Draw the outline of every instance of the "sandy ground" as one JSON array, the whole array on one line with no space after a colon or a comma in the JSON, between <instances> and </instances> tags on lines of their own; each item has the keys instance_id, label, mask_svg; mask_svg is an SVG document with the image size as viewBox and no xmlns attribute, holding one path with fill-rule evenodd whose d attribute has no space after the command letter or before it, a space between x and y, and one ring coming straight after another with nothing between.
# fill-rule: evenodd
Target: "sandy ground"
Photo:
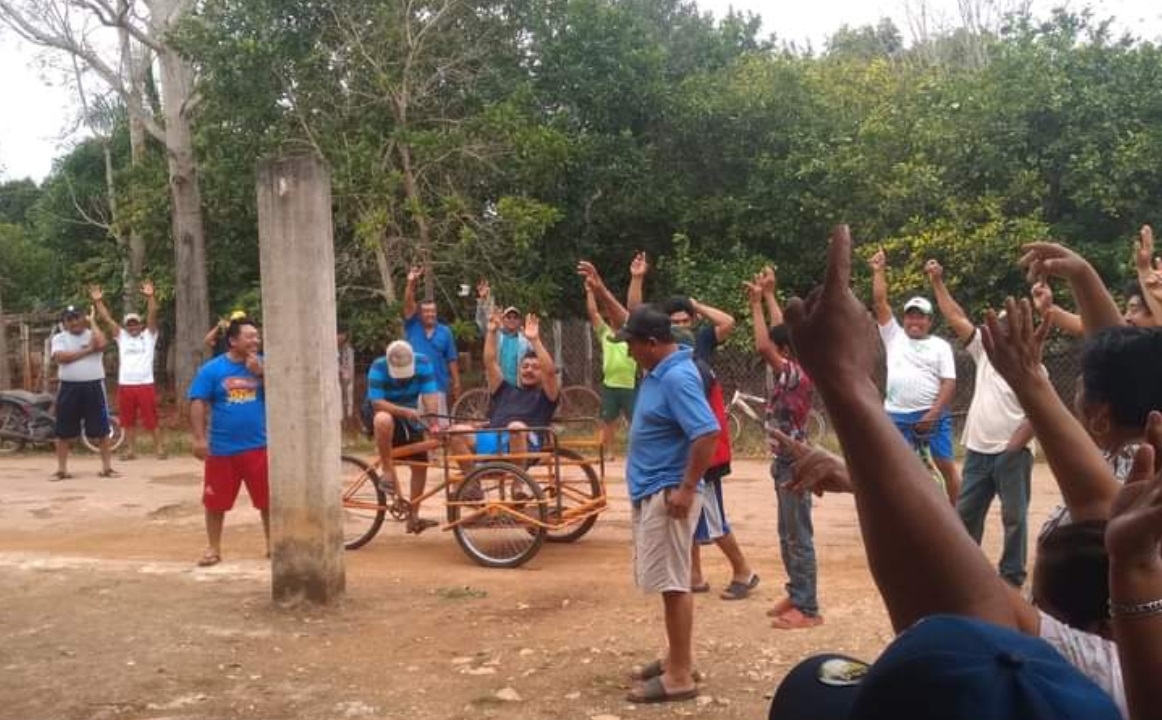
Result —
<instances>
[{"instance_id":1,"label":"sandy ground","mask_svg":"<svg viewBox=\"0 0 1162 720\"><path fill-rule=\"evenodd\" d=\"M791 632L770 629L764 612L781 594L783 574L778 554L773 492L765 461L737 461L726 491L734 531L763 582L749 600L724 602L715 594L728 578L728 565L714 548L705 552L707 575L716 592L697 596L695 626L697 663L706 676L700 701L659 707L636 707L624 702L627 670L653 657L662 641L660 599L634 590L630 576L628 508L620 463L609 466L610 507L590 534L574 545L548 545L526 566L515 570L485 569L470 562L450 535L435 530L413 538L392 522L366 548L346 554L348 597L328 610L275 608L257 514L243 502L228 518L223 564L204 570L193 566L204 545L200 498L200 465L190 457L118 463L123 478L100 480L96 458L76 457L70 482L46 482L55 465L48 454L0 458L0 717L18 719L294 718L300 720L351 718L653 718L689 715L724 718L765 719L770 693L787 670L802 657L823 650L873 658L891 637L887 618L865 565L852 498L830 495L817 503L815 517L823 627ZM1031 527L1037 528L1058 495L1045 466L1036 467ZM984 547L995 560L1001 528L995 505Z\"/></svg>"}]
</instances>

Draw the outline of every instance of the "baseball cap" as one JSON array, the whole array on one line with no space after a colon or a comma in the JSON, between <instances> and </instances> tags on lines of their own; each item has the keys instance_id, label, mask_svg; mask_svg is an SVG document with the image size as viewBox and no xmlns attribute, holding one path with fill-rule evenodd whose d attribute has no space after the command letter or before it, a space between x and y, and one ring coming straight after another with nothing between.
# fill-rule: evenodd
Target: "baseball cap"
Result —
<instances>
[{"instance_id":1,"label":"baseball cap","mask_svg":"<svg viewBox=\"0 0 1162 720\"><path fill-rule=\"evenodd\" d=\"M971 618L946 615L926 618L898 636L871 667L840 654L811 657L790 671L777 690L770 706L769 720L886 720L936 718L943 720L1082 720L1114 720L1122 716L1108 694L1066 661L1059 653L1041 639Z\"/></svg>"},{"instance_id":2,"label":"baseball cap","mask_svg":"<svg viewBox=\"0 0 1162 720\"><path fill-rule=\"evenodd\" d=\"M501 316L506 316L512 314L520 315L519 309L514 306L509 306L504 309Z\"/></svg>"},{"instance_id":3,"label":"baseball cap","mask_svg":"<svg viewBox=\"0 0 1162 720\"><path fill-rule=\"evenodd\" d=\"M83 316L85 314L74 305L67 305L61 312L59 317L63 320L71 319L71 318Z\"/></svg>"},{"instance_id":4,"label":"baseball cap","mask_svg":"<svg viewBox=\"0 0 1162 720\"><path fill-rule=\"evenodd\" d=\"M399 380L410 379L415 375L415 355L412 347L407 341L397 340L388 345L386 352L388 374L391 378Z\"/></svg>"},{"instance_id":5,"label":"baseball cap","mask_svg":"<svg viewBox=\"0 0 1162 720\"><path fill-rule=\"evenodd\" d=\"M908 300L904 306L904 312L906 313L911 310L918 310L927 315L933 315L933 306L929 300L921 296L915 296Z\"/></svg>"},{"instance_id":6,"label":"baseball cap","mask_svg":"<svg viewBox=\"0 0 1162 720\"><path fill-rule=\"evenodd\" d=\"M123 320L123 324L129 324L132 322L141 323L141 317L138 313L126 313Z\"/></svg>"},{"instance_id":7,"label":"baseball cap","mask_svg":"<svg viewBox=\"0 0 1162 720\"><path fill-rule=\"evenodd\" d=\"M664 314L651 305L643 304L634 309L623 326L614 336L615 341L624 342L632 338L640 339L651 338L665 342L672 341L671 326L668 314Z\"/></svg>"},{"instance_id":8,"label":"baseball cap","mask_svg":"<svg viewBox=\"0 0 1162 720\"><path fill-rule=\"evenodd\" d=\"M240 309L235 309L237 310L232 311L229 317L230 321L236 321L246 319L247 315L245 311Z\"/></svg>"}]
</instances>

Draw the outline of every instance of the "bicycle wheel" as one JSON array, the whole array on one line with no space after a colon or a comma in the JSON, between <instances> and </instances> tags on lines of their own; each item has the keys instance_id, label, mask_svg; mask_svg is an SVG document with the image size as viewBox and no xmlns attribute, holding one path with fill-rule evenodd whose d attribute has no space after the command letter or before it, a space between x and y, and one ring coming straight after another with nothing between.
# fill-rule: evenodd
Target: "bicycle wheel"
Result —
<instances>
[{"instance_id":1,"label":"bicycle wheel","mask_svg":"<svg viewBox=\"0 0 1162 720\"><path fill-rule=\"evenodd\" d=\"M827 423L825 418L822 413L815 409L811 409L807 417L804 428L807 442L811 444L818 444L827 432Z\"/></svg>"},{"instance_id":2,"label":"bicycle wheel","mask_svg":"<svg viewBox=\"0 0 1162 720\"><path fill-rule=\"evenodd\" d=\"M360 459L348 456L341 456L342 506L345 549L350 550L358 549L374 538L384 521L388 495L379 487L379 476L375 469Z\"/></svg>"},{"instance_id":3,"label":"bicycle wheel","mask_svg":"<svg viewBox=\"0 0 1162 720\"><path fill-rule=\"evenodd\" d=\"M3 401L0 405L0 454L10 454L22 450L25 444L25 440L16 436L27 436L29 432L27 418L20 406Z\"/></svg>"},{"instance_id":4,"label":"bicycle wheel","mask_svg":"<svg viewBox=\"0 0 1162 720\"><path fill-rule=\"evenodd\" d=\"M742 436L743 425L741 419L734 413L732 412L728 414L729 430L732 444L737 444Z\"/></svg>"},{"instance_id":5,"label":"bicycle wheel","mask_svg":"<svg viewBox=\"0 0 1162 720\"><path fill-rule=\"evenodd\" d=\"M560 395L560 400L555 417L565 419L595 418L600 416L601 410L601 399L599 394L588 387L579 385L562 388Z\"/></svg>"},{"instance_id":6,"label":"bicycle wheel","mask_svg":"<svg viewBox=\"0 0 1162 720\"><path fill-rule=\"evenodd\" d=\"M462 394L453 407L451 412L456 421L482 421L487 419L491 398L486 388L474 388Z\"/></svg>"},{"instance_id":7,"label":"bicycle wheel","mask_svg":"<svg viewBox=\"0 0 1162 720\"><path fill-rule=\"evenodd\" d=\"M123 443L125 438L125 432L118 419L114 416L108 417L109 432L107 436L108 440L109 448L111 452L118 450ZM83 432L81 434L81 441L88 450L92 452L99 452L99 445L91 438Z\"/></svg>"},{"instance_id":8,"label":"bicycle wheel","mask_svg":"<svg viewBox=\"0 0 1162 720\"><path fill-rule=\"evenodd\" d=\"M486 567L515 568L532 558L539 550L545 539L544 527L533 523L546 521L546 510L541 490L520 467L504 462L488 462L472 470L460 484L448 506L448 521L454 525L454 534L463 551L474 561Z\"/></svg>"},{"instance_id":9,"label":"bicycle wheel","mask_svg":"<svg viewBox=\"0 0 1162 720\"><path fill-rule=\"evenodd\" d=\"M573 543L589 532L597 521L597 514L604 505L605 493L603 484L590 463L572 464L584 459L578 452L561 448L557 452L561 460L569 463L560 465L560 478L549 477L541 487L546 503L548 522L552 525L563 521L569 523L559 529L545 529L545 540L556 543ZM574 519L569 517L570 509L577 510L583 507L591 508L589 512ZM555 465L551 457L536 462ZM549 473L556 472L554 467Z\"/></svg>"}]
</instances>

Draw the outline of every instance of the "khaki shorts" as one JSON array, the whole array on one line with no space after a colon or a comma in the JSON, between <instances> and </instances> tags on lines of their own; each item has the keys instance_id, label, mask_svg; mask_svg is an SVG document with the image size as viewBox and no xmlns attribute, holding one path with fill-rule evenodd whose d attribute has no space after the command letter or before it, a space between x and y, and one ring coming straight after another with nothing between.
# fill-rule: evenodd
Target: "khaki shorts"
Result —
<instances>
[{"instance_id":1,"label":"khaki shorts","mask_svg":"<svg viewBox=\"0 0 1162 720\"><path fill-rule=\"evenodd\" d=\"M668 491L661 491L643 499L633 507L632 522L634 549L634 573L637 586L647 592L690 592L691 554L694 533L701 511L703 499L701 494L696 494L686 518L680 520L669 517L667 503Z\"/></svg>"}]
</instances>

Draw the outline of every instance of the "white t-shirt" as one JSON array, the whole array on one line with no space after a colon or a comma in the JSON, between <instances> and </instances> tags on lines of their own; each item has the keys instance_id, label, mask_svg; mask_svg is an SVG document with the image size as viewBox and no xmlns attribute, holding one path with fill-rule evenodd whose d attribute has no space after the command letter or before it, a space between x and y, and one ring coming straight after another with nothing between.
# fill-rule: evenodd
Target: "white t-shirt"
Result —
<instances>
[{"instance_id":1,"label":"white t-shirt","mask_svg":"<svg viewBox=\"0 0 1162 720\"><path fill-rule=\"evenodd\" d=\"M91 353L71 363L58 363L58 374L59 380L67 382L86 382L104 379L105 375L102 353ZM92 340L92 332L89 328L75 335L67 331L59 332L52 337L49 351L54 355L58 352L75 352L91 344Z\"/></svg>"},{"instance_id":2,"label":"white t-shirt","mask_svg":"<svg viewBox=\"0 0 1162 720\"><path fill-rule=\"evenodd\" d=\"M967 449L984 454L998 454L1004 452L1008 442L1026 417L1025 413L1012 389L991 363L983 348L980 330L974 330L971 338L965 348L976 364L974 392L967 415L963 438L963 443Z\"/></svg>"},{"instance_id":3,"label":"white t-shirt","mask_svg":"<svg viewBox=\"0 0 1162 720\"><path fill-rule=\"evenodd\" d=\"M117 338L120 362L119 369L119 385L126 386L152 385L154 381L154 368L157 334L146 327L135 337L122 328Z\"/></svg>"},{"instance_id":4,"label":"white t-shirt","mask_svg":"<svg viewBox=\"0 0 1162 720\"><path fill-rule=\"evenodd\" d=\"M894 316L888 324L879 326L880 335L886 349L888 369L885 408L888 412L907 413L928 410L935 404L942 380L956 378L955 365L951 345L943 339L933 336L918 340L909 338Z\"/></svg>"},{"instance_id":5,"label":"white t-shirt","mask_svg":"<svg viewBox=\"0 0 1162 720\"><path fill-rule=\"evenodd\" d=\"M1082 674L1099 686L1112 698L1124 718L1129 718L1117 646L1113 641L1068 626L1044 612L1040 612L1040 637L1055 649Z\"/></svg>"}]
</instances>

